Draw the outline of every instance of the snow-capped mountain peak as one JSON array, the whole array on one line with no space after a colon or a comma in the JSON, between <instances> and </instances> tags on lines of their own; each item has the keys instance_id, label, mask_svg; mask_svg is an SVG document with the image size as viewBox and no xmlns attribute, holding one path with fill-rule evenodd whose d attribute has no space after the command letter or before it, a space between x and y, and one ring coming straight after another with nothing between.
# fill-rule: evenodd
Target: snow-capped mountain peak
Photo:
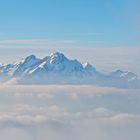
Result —
<instances>
[{"instance_id":1,"label":"snow-capped mountain peak","mask_svg":"<svg viewBox=\"0 0 140 140\"><path fill-rule=\"evenodd\" d=\"M53 53L50 55L50 63L61 63L63 61L67 61L68 60L64 55L64 54L57 52Z\"/></svg>"},{"instance_id":2,"label":"snow-capped mountain peak","mask_svg":"<svg viewBox=\"0 0 140 140\"><path fill-rule=\"evenodd\" d=\"M35 55L30 55L23 59L17 63L4 65L4 64L0 65L0 80L6 79L17 78L19 82L19 83L30 84L45 84L49 83L54 84L96 84L102 86L126 87L140 88L140 79L138 79L137 75L131 72L118 70L108 75L105 75L99 72L90 64L86 62L86 63L82 64L77 60L71 60L67 58L64 54L59 52L55 52L50 55L45 57L42 59L37 58Z\"/></svg>"},{"instance_id":3,"label":"snow-capped mountain peak","mask_svg":"<svg viewBox=\"0 0 140 140\"><path fill-rule=\"evenodd\" d=\"M37 59L36 56L32 54L33 55L26 56L28 57L21 59L25 62L33 61Z\"/></svg>"},{"instance_id":4,"label":"snow-capped mountain peak","mask_svg":"<svg viewBox=\"0 0 140 140\"><path fill-rule=\"evenodd\" d=\"M25 74L26 74L27 70L28 72L29 70L30 69L36 65L38 62L39 64L40 59L36 58L36 56L34 55L30 55L28 56L25 58L24 58L19 62L15 64L14 68L15 70L13 74L15 76L19 76Z\"/></svg>"},{"instance_id":5,"label":"snow-capped mountain peak","mask_svg":"<svg viewBox=\"0 0 140 140\"><path fill-rule=\"evenodd\" d=\"M128 71L116 70L116 71L111 73L112 76L120 78L125 78L131 81L132 79L136 79L139 77L137 75L133 73Z\"/></svg>"},{"instance_id":6,"label":"snow-capped mountain peak","mask_svg":"<svg viewBox=\"0 0 140 140\"><path fill-rule=\"evenodd\" d=\"M87 71L93 73L91 72L96 72L96 70L92 65L87 62L83 64L83 68Z\"/></svg>"}]
</instances>

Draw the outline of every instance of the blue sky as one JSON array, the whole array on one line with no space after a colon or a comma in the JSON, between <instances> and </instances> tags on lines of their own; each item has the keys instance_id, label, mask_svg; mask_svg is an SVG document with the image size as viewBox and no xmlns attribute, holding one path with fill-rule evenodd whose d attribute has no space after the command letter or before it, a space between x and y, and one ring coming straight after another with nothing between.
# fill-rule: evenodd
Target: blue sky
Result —
<instances>
[{"instance_id":1,"label":"blue sky","mask_svg":"<svg viewBox=\"0 0 140 140\"><path fill-rule=\"evenodd\" d=\"M140 44L139 38L140 36L139 28L140 18L139 14L140 14L139 6L140 2L139 0L103 0L0 0L0 46L4 46L8 41L8 45L13 44L9 40L48 40L52 42L55 41L65 41L65 45L71 44L72 41L79 42L75 45L83 46L98 47L119 47L138 47Z\"/></svg>"}]
</instances>

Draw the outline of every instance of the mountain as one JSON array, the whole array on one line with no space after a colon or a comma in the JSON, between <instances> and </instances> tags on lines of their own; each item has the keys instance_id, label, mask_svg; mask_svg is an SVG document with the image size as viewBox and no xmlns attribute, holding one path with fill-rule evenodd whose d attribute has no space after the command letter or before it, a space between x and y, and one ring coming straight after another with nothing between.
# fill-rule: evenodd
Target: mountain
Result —
<instances>
[{"instance_id":1,"label":"mountain","mask_svg":"<svg viewBox=\"0 0 140 140\"><path fill-rule=\"evenodd\" d=\"M75 60L71 60L67 58L64 54L57 52L56 53L52 53L50 56L46 56L46 57L42 59L38 58L34 55L31 55L14 64L0 64L0 80L1 82L9 80L13 78L16 78L18 83L21 84L93 84L101 86L108 86L126 88L140 88L140 80L137 75L131 72L118 70L107 75L101 73L96 70L93 66L86 62L87 63L81 64L79 61Z\"/></svg>"}]
</instances>

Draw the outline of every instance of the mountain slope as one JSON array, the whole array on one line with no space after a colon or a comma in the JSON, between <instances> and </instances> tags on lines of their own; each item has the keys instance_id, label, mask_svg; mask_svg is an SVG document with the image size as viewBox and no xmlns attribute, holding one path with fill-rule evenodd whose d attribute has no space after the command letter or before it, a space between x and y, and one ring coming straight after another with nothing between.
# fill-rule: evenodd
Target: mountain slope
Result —
<instances>
[{"instance_id":1,"label":"mountain slope","mask_svg":"<svg viewBox=\"0 0 140 140\"><path fill-rule=\"evenodd\" d=\"M46 56L46 57L42 59L36 58L36 56L35 55L31 55L23 59L19 62L14 64L6 64L8 65L1 64L0 67L0 81L3 81L8 80L12 78L16 78L18 82L18 83L23 84L93 84L103 86L121 87L124 88L140 88L140 81L137 76L134 73L126 71L126 72L119 70L116 71L109 74L110 75L105 75L97 71L93 66L88 63L81 64L79 61L75 60L69 60L64 54L57 52L56 53L52 53L50 56Z\"/></svg>"}]
</instances>

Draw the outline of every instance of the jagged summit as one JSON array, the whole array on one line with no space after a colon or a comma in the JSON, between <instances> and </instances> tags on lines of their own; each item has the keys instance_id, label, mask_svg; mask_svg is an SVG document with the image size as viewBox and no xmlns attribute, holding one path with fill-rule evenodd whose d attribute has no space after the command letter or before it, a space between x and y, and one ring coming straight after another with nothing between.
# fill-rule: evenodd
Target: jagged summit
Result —
<instances>
[{"instance_id":1,"label":"jagged summit","mask_svg":"<svg viewBox=\"0 0 140 140\"><path fill-rule=\"evenodd\" d=\"M87 62L83 64L81 63L77 60L71 60L67 58L64 54L59 52L55 52L47 56L42 59L38 58L34 55L30 55L18 62L14 64L5 64L7 65L1 64L0 67L0 81L2 81L6 79L17 78L17 79L19 83L30 84L94 84L102 86L125 87L140 88L140 81L137 76L137 75L131 72L118 70L109 74L110 75L105 75L97 71L91 64L87 63Z\"/></svg>"},{"instance_id":2,"label":"jagged summit","mask_svg":"<svg viewBox=\"0 0 140 140\"><path fill-rule=\"evenodd\" d=\"M134 79L138 79L138 76L137 75L133 73L128 71L117 70L111 73L113 74L110 74L114 77L126 78L130 81Z\"/></svg>"},{"instance_id":3,"label":"jagged summit","mask_svg":"<svg viewBox=\"0 0 140 140\"><path fill-rule=\"evenodd\" d=\"M24 58L22 58L20 62L17 63L31 63L35 61L36 61L40 60L33 54L31 55L30 55Z\"/></svg>"},{"instance_id":4,"label":"jagged summit","mask_svg":"<svg viewBox=\"0 0 140 140\"><path fill-rule=\"evenodd\" d=\"M83 64L83 68L91 72L96 72L96 71L95 67L94 69L92 65L87 62Z\"/></svg>"},{"instance_id":5,"label":"jagged summit","mask_svg":"<svg viewBox=\"0 0 140 140\"><path fill-rule=\"evenodd\" d=\"M67 61L68 59L63 55L65 54L58 52L54 52L56 53L51 53L50 57L49 55L50 63L59 63L63 61Z\"/></svg>"},{"instance_id":6,"label":"jagged summit","mask_svg":"<svg viewBox=\"0 0 140 140\"><path fill-rule=\"evenodd\" d=\"M59 52L54 52L56 53L51 53L50 56L52 58L57 57L55 58L60 58L61 59L66 58L63 53Z\"/></svg>"},{"instance_id":7,"label":"jagged summit","mask_svg":"<svg viewBox=\"0 0 140 140\"><path fill-rule=\"evenodd\" d=\"M32 54L32 55L27 56L25 59L26 61L35 60L36 58L36 56Z\"/></svg>"},{"instance_id":8,"label":"jagged summit","mask_svg":"<svg viewBox=\"0 0 140 140\"><path fill-rule=\"evenodd\" d=\"M21 59L21 61L17 63L28 63L32 61L36 61L38 58L33 54L30 55L26 57Z\"/></svg>"}]
</instances>

